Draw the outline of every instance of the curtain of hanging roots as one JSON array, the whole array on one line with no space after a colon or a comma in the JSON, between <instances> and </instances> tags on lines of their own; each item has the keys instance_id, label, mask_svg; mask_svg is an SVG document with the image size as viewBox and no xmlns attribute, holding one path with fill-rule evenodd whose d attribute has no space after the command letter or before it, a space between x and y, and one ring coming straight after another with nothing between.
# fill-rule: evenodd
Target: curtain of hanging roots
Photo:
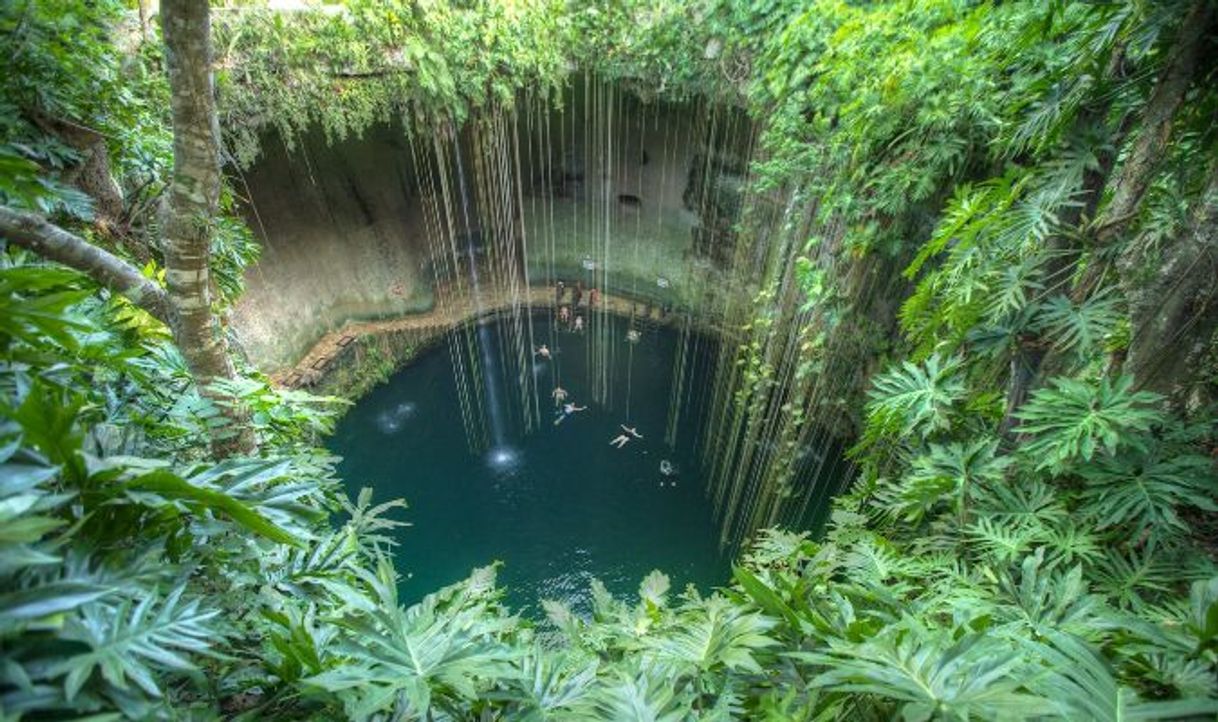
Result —
<instances>
[{"instance_id":1,"label":"curtain of hanging roots","mask_svg":"<svg viewBox=\"0 0 1218 722\"><path fill-rule=\"evenodd\" d=\"M554 93L525 93L513 104L486 109L460 129L450 122L444 129L408 132L411 157L418 174L437 310L458 317L493 308L500 339L491 368L486 368L472 324L447 336L461 415L471 449L482 450L488 443L487 374L494 374L515 395L520 414L513 425L529 433L539 428L553 389L538 387L533 351L542 343L550 346L553 385L563 385L562 345L584 343L588 364L582 386L596 403L632 415L636 346L615 334L606 299L610 293L630 295L629 331L649 329L653 302L678 333L663 440L675 446L686 409L697 402L704 425L694 435L724 547L735 548L760 526L801 523L813 502L839 490L824 488L829 480L850 478L851 464L823 451L835 443L839 425L820 420L845 414L839 401L861 383L856 334L833 332L834 317L808 303L794 268L801 255L866 306L895 281L875 278L867 262L843 262L840 249L845 230L836 218L819 218L815 192L797 184L777 190L756 188L749 173L760 132L740 111L700 98L678 104L642 100L587 72ZM682 268L654 269L670 281L665 289L645 274L648 229L664 239L671 169L686 155L701 164L688 174L695 186L685 198L714 260L691 247ZM584 334L574 337L558 325L556 308L535 326L533 283L548 307L558 281L584 286L580 305L569 310L584 320ZM648 145L658 143L660 172L655 208L620 201L621 194L644 196ZM723 232L723 178L743 171L734 233ZM625 387L615 396L612 369L625 362ZM570 258L577 259L577 278L560 278ZM474 233L480 238L481 260L474 253ZM718 332L714 338L698 331L709 326ZM601 302L593 305L591 289L598 289ZM559 193L570 207L556 208ZM718 242L732 245L715 254ZM468 177L461 158L470 158Z\"/></svg>"}]
</instances>

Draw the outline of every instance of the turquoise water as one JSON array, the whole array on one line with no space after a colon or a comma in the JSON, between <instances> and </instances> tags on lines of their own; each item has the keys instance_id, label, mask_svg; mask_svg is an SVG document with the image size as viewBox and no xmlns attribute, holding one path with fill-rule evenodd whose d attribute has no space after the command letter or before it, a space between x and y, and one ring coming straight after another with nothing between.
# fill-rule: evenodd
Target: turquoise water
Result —
<instances>
[{"instance_id":1,"label":"turquoise water","mask_svg":"<svg viewBox=\"0 0 1218 722\"><path fill-rule=\"evenodd\" d=\"M679 336L671 328L640 326L637 344L627 342L627 321L617 318L606 339L611 357L610 404L593 402L589 335L552 331L548 316L534 318L535 341L556 351L553 359L533 363L543 417L536 431L525 435L517 400L521 384L503 372L495 377L505 428L502 448L472 453L466 438L448 343L438 344L356 404L341 421L328 446L344 459L339 468L354 494L362 486L374 486L376 500L403 497L410 505L404 516L411 525L397 532L401 601L409 603L442 586L465 578L473 567L502 560L499 579L514 610L538 616L540 599L558 599L585 613L589 609L591 580L598 577L614 595L634 598L641 578L655 568L667 573L677 591L692 582L704 593L729 580L729 560L720 553L695 449L712 357L712 342L692 335L686 355L691 382L681 400L681 421L675 448L664 443ZM590 407L555 426L548 394L557 380L576 403ZM504 346L498 323L488 323L471 336L491 345L483 358L501 359ZM608 444L625 421L645 437L617 449ZM659 473L662 459L674 463L680 472L675 481Z\"/></svg>"}]
</instances>

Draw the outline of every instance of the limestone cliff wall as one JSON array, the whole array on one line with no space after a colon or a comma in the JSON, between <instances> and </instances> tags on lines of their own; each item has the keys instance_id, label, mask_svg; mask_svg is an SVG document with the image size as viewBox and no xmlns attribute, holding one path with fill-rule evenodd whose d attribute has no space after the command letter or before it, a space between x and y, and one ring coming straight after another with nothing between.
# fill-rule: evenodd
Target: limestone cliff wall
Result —
<instances>
[{"instance_id":1,"label":"limestone cliff wall","mask_svg":"<svg viewBox=\"0 0 1218 722\"><path fill-rule=\"evenodd\" d=\"M328 146L320 134L307 136L290 155L277 137L266 139L262 158L243 177L248 190L247 220L263 245L261 260L247 271L247 290L234 309L232 324L240 348L257 366L268 369L292 363L321 335L350 319L367 319L421 310L431 306L431 281L424 267L427 259L423 217L406 138L400 127L379 126L369 129L363 137Z\"/></svg>"},{"instance_id":2,"label":"limestone cliff wall","mask_svg":"<svg viewBox=\"0 0 1218 722\"><path fill-rule=\"evenodd\" d=\"M723 143L723 122L696 103L685 105L646 104L630 96L599 96L597 103L586 100L587 90L575 87L559 108L519 114L515 123L521 186L504 195L520 205L516 242L524 241L531 283L547 283L556 278L604 285L606 278L583 269L588 258L609 271L606 290L678 303L693 296L709 258L715 257L698 226L722 223L722 211L703 189L717 184L715 174L731 179L740 169L707 161ZM263 245L262 259L247 271L247 291L233 311L231 325L239 347L256 366L269 371L295 364L320 337L349 321L379 319L427 310L433 305L433 278L421 188L437 186L422 182L413 166L407 133L400 125L386 124L370 127L363 136L328 145L320 132L305 137L290 154L277 136L264 139L262 157L235 184L247 193L246 218ZM461 142L471 206L477 203L473 176L481 166L473 160L472 123L462 131ZM470 208L475 241L481 244L477 209ZM612 97L611 114L602 102ZM666 279L657 292L657 277ZM430 149L430 137L419 139ZM452 209L462 225L460 209Z\"/></svg>"}]
</instances>

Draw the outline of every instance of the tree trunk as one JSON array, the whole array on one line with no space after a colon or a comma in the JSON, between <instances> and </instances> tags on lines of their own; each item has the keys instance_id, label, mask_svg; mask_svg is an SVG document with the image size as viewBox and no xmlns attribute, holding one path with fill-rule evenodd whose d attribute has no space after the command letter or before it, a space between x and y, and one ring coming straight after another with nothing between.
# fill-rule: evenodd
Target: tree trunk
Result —
<instances>
[{"instance_id":1,"label":"tree trunk","mask_svg":"<svg viewBox=\"0 0 1218 722\"><path fill-rule=\"evenodd\" d=\"M1213 394L1213 380L1203 378L1214 373L1213 361L1205 358L1218 340L1218 233L1218 162L1211 166L1206 191L1195 207L1188 229L1179 240L1165 251L1155 276L1131 310L1133 332L1127 363L1139 386L1174 396L1188 407L1204 405Z\"/></svg>"},{"instance_id":2,"label":"tree trunk","mask_svg":"<svg viewBox=\"0 0 1218 722\"><path fill-rule=\"evenodd\" d=\"M235 401L211 387L213 381L235 377L225 338L211 311L209 256L213 218L217 211L221 182L218 123L213 94L208 0L165 0L160 10L170 88L174 146L174 170L164 228L164 247L167 284L177 310L174 337L203 394L217 403L229 423L213 432L213 449L218 456L252 452L255 443L247 415Z\"/></svg>"},{"instance_id":3,"label":"tree trunk","mask_svg":"<svg viewBox=\"0 0 1218 722\"><path fill-rule=\"evenodd\" d=\"M1094 234L1096 244L1103 245L1120 235L1120 231L1136 214L1170 138L1173 120L1193 79L1214 15L1213 2L1209 0L1198 0L1182 23L1173 51L1143 111L1140 131L1120 169L1113 187L1112 197Z\"/></svg>"},{"instance_id":4,"label":"tree trunk","mask_svg":"<svg viewBox=\"0 0 1218 722\"><path fill-rule=\"evenodd\" d=\"M93 199L97 223L108 233L116 233L124 215L125 204L121 189L111 173L108 149L105 136L93 129L64 118L53 117L38 109L26 109L25 114L38 128L62 141L80 154L80 162L62 173L62 181L77 188ZM146 262L146 257L139 260Z\"/></svg>"},{"instance_id":5,"label":"tree trunk","mask_svg":"<svg viewBox=\"0 0 1218 722\"><path fill-rule=\"evenodd\" d=\"M1141 115L1138 135L1115 176L1107 179L1116 158L1114 146L1099 155L1099 169L1086 174L1083 200L1077 210L1064 216L1065 223L1079 225L1078 230L1095 245L1104 245L1121 236L1135 218L1138 208L1170 138L1172 121L1192 81L1207 35L1207 30L1214 17L1211 0L1197 0L1187 17L1183 19L1172 51ZM1024 359L1026 373L1013 374L1006 412L1000 426L1008 439L1014 416L1032 388L1042 383L1048 371L1061 365L1059 356L1051 350ZM1060 238L1056 245L1051 240L1050 247L1057 252L1049 263L1051 281L1061 282L1083 249L1075 243L1063 246ZM1081 302L1101 279L1103 265L1093 263L1077 282L1068 286L1072 301ZM1102 217L1089 231L1082 227L1095 212L1106 188L1111 188L1111 199L1103 210ZM1114 73L1120 60L1119 50L1109 65L1108 74ZM1115 140L1120 141L1127 129L1123 120L1121 129Z\"/></svg>"},{"instance_id":6,"label":"tree trunk","mask_svg":"<svg viewBox=\"0 0 1218 722\"><path fill-rule=\"evenodd\" d=\"M36 215L0 206L0 236L14 244L28 249L44 257L83 272L97 282L122 295L167 325L172 325L172 306L166 292L125 261Z\"/></svg>"}]
</instances>

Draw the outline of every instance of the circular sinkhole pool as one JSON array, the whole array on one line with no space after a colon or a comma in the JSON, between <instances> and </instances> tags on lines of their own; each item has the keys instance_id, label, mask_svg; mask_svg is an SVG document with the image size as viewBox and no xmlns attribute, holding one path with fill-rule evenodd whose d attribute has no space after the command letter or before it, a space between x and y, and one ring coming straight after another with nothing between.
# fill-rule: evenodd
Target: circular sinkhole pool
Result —
<instances>
[{"instance_id":1,"label":"circular sinkhole pool","mask_svg":"<svg viewBox=\"0 0 1218 722\"><path fill-rule=\"evenodd\" d=\"M533 317L534 346L547 345L551 358L533 355L522 366L511 319L456 329L354 405L327 444L342 460L339 469L354 495L362 486L374 486L376 499L405 498L409 525L397 531L401 599L405 604L466 577L472 568L502 560L499 579L514 610L538 615L542 598L564 601L579 613L590 610L590 581L600 579L615 596L634 597L641 579L655 568L668 574L676 591L693 582L702 593L729 581L729 559L721 553L697 453L715 343L705 337L610 316L579 333L562 329L547 314ZM569 391L569 401L588 408L558 420L551 392L557 385ZM611 444L625 422L643 436L618 448ZM666 431L678 411L674 445L665 443ZM534 404L533 430L526 430L524 407ZM673 391L681 367L686 375L681 394ZM521 382L520 374L533 375L535 392ZM592 398L597 388L607 389L605 403ZM528 344L527 322L519 338Z\"/></svg>"}]
</instances>

